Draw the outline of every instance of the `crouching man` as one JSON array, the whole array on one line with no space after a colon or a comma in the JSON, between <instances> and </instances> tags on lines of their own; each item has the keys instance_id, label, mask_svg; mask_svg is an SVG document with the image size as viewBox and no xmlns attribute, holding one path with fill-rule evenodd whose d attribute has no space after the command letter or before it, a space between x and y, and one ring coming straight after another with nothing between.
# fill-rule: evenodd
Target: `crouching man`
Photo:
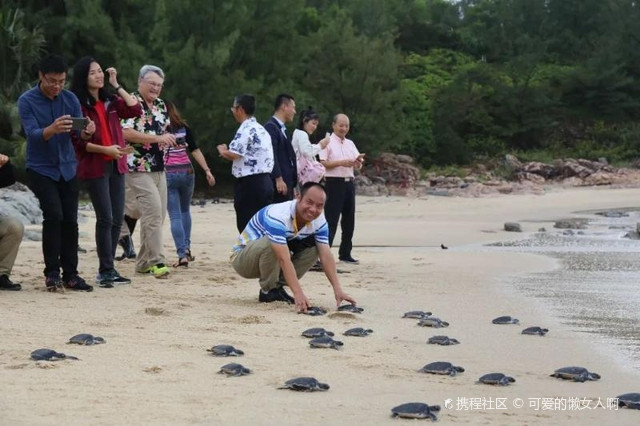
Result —
<instances>
[{"instance_id":1,"label":"crouching man","mask_svg":"<svg viewBox=\"0 0 640 426\"><path fill-rule=\"evenodd\" d=\"M334 258L329 248L329 229L323 213L326 197L325 189L319 183L309 182L303 186L297 199L267 206L257 212L239 236L231 257L233 267L243 278L259 278L260 290L259 301L265 303L276 301L283 301L295 305L298 312L306 312L311 306L301 287L299 280L319 258L324 267L325 274L333 288L337 305L344 301L356 304L354 300L342 290L338 277ZM288 285L293 293L293 298L284 290L283 285Z\"/></svg>"},{"instance_id":2,"label":"crouching man","mask_svg":"<svg viewBox=\"0 0 640 426\"><path fill-rule=\"evenodd\" d=\"M21 222L13 218L4 216L0 216L0 290L18 291L21 290L21 285L17 283L13 283L9 277L17 256L19 246L22 240L24 228ZM10 162L7 156L0 154L0 188L8 186L16 182L14 166Z\"/></svg>"}]
</instances>

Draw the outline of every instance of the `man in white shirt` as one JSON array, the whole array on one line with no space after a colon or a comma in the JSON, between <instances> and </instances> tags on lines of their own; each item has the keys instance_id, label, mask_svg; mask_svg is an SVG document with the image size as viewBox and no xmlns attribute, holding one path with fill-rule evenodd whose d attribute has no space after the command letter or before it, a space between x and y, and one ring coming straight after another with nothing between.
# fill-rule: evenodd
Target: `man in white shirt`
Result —
<instances>
[{"instance_id":1,"label":"man in white shirt","mask_svg":"<svg viewBox=\"0 0 640 426\"><path fill-rule=\"evenodd\" d=\"M236 213L236 223L239 233L243 230L253 215L259 210L272 202L274 190L270 175L274 165L274 156L270 136L263 126L259 124L253 116L256 104L255 97L248 94L243 94L235 97L231 110L236 121L241 124L234 138L229 145L221 144L217 146L220 156L232 162L232 173L236 180L234 188L234 206Z\"/></svg>"}]
</instances>

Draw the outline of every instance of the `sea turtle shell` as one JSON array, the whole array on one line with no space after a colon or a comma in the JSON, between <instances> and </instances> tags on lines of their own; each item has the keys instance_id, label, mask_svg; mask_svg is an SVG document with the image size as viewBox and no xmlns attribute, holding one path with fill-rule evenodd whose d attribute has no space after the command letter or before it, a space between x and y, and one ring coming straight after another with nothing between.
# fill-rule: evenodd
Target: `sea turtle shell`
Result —
<instances>
[{"instance_id":1,"label":"sea turtle shell","mask_svg":"<svg viewBox=\"0 0 640 426\"><path fill-rule=\"evenodd\" d=\"M439 335L435 336L430 337L427 342L429 344L449 345L453 345L461 343L457 340L458 339L447 337L449 336L442 335Z\"/></svg>"},{"instance_id":2,"label":"sea turtle shell","mask_svg":"<svg viewBox=\"0 0 640 426\"><path fill-rule=\"evenodd\" d=\"M479 382L485 384L505 386L511 383L515 382L515 379L502 373L490 373L486 374L479 378Z\"/></svg>"},{"instance_id":3,"label":"sea turtle shell","mask_svg":"<svg viewBox=\"0 0 640 426\"><path fill-rule=\"evenodd\" d=\"M32 351L30 355L31 359L35 360L39 360L54 361L62 359L67 359L78 360L78 358L71 356L66 355L63 353L59 353L51 349L43 348Z\"/></svg>"},{"instance_id":4,"label":"sea turtle shell","mask_svg":"<svg viewBox=\"0 0 640 426\"><path fill-rule=\"evenodd\" d=\"M432 315L432 313L431 312L419 311L411 311L404 313L403 318L422 319Z\"/></svg>"},{"instance_id":5,"label":"sea turtle shell","mask_svg":"<svg viewBox=\"0 0 640 426\"><path fill-rule=\"evenodd\" d=\"M299 378L294 378L287 381L278 389L288 389L296 391L306 392L321 391L326 391L331 387L327 384L321 383L313 377L297 377Z\"/></svg>"},{"instance_id":6,"label":"sea turtle shell","mask_svg":"<svg viewBox=\"0 0 640 426\"><path fill-rule=\"evenodd\" d=\"M362 313L364 309L355 305L351 304L344 304L346 305L341 305L337 310L342 312L361 313Z\"/></svg>"},{"instance_id":7,"label":"sea turtle shell","mask_svg":"<svg viewBox=\"0 0 640 426\"><path fill-rule=\"evenodd\" d=\"M70 338L68 343L72 344L87 345L101 344L107 342L103 338L98 336L94 336L90 334L79 334Z\"/></svg>"},{"instance_id":8,"label":"sea turtle shell","mask_svg":"<svg viewBox=\"0 0 640 426\"><path fill-rule=\"evenodd\" d=\"M550 376L567 380L571 380L579 382L584 382L588 380L597 380L602 377L598 374L593 372L589 372L586 368L582 367L572 366L570 367L565 367L558 369L552 374Z\"/></svg>"},{"instance_id":9,"label":"sea turtle shell","mask_svg":"<svg viewBox=\"0 0 640 426\"><path fill-rule=\"evenodd\" d=\"M630 409L640 409L640 393L628 393L617 396L619 407L626 407Z\"/></svg>"},{"instance_id":10,"label":"sea turtle shell","mask_svg":"<svg viewBox=\"0 0 640 426\"><path fill-rule=\"evenodd\" d=\"M513 317L509 316L501 316L492 320L493 325L494 324L518 324L519 320Z\"/></svg>"},{"instance_id":11,"label":"sea turtle shell","mask_svg":"<svg viewBox=\"0 0 640 426\"><path fill-rule=\"evenodd\" d=\"M449 375L454 376L458 373L465 372L464 368L456 366L449 362L433 362L426 365L419 371L426 373L444 375Z\"/></svg>"},{"instance_id":12,"label":"sea turtle shell","mask_svg":"<svg viewBox=\"0 0 640 426\"><path fill-rule=\"evenodd\" d=\"M440 319L436 317L428 317L421 319L418 323L419 326L428 327L438 328L447 327L449 326L449 323Z\"/></svg>"},{"instance_id":13,"label":"sea turtle shell","mask_svg":"<svg viewBox=\"0 0 640 426\"><path fill-rule=\"evenodd\" d=\"M320 328L316 327L317 328L310 328L302 332L302 336L309 338L313 338L329 336L329 337L334 336L334 333L330 331L325 330L324 328Z\"/></svg>"},{"instance_id":14,"label":"sea turtle shell","mask_svg":"<svg viewBox=\"0 0 640 426\"><path fill-rule=\"evenodd\" d=\"M312 339L309 343L311 348L332 348L337 350L339 346L343 346L343 342L335 340L328 336L323 336L325 337L320 337Z\"/></svg>"},{"instance_id":15,"label":"sea turtle shell","mask_svg":"<svg viewBox=\"0 0 640 426\"><path fill-rule=\"evenodd\" d=\"M366 329L359 327L355 327L357 328L352 328L344 332L343 335L348 336L364 337L369 335L369 334L373 333L373 329Z\"/></svg>"},{"instance_id":16,"label":"sea turtle shell","mask_svg":"<svg viewBox=\"0 0 640 426\"><path fill-rule=\"evenodd\" d=\"M545 328L537 327L539 326L533 326L535 327L530 327L523 330L521 334L534 335L544 336L549 330Z\"/></svg>"},{"instance_id":17,"label":"sea turtle shell","mask_svg":"<svg viewBox=\"0 0 640 426\"><path fill-rule=\"evenodd\" d=\"M241 356L245 353L241 350L237 349L230 345L216 345L211 348L206 350L214 356L222 357L235 356Z\"/></svg>"},{"instance_id":18,"label":"sea turtle shell","mask_svg":"<svg viewBox=\"0 0 640 426\"><path fill-rule=\"evenodd\" d=\"M391 409L392 417L408 418L413 419L430 419L436 422L437 418L434 412L440 411L440 405L429 406L428 404L416 402L402 404Z\"/></svg>"},{"instance_id":19,"label":"sea turtle shell","mask_svg":"<svg viewBox=\"0 0 640 426\"><path fill-rule=\"evenodd\" d=\"M304 313L304 314L312 316L321 316L326 314L327 312L326 310L320 307L314 306L312 306L307 309Z\"/></svg>"},{"instance_id":20,"label":"sea turtle shell","mask_svg":"<svg viewBox=\"0 0 640 426\"><path fill-rule=\"evenodd\" d=\"M238 363L230 363L222 366L219 372L221 374L226 374L229 376L240 376L250 374L251 370Z\"/></svg>"}]
</instances>

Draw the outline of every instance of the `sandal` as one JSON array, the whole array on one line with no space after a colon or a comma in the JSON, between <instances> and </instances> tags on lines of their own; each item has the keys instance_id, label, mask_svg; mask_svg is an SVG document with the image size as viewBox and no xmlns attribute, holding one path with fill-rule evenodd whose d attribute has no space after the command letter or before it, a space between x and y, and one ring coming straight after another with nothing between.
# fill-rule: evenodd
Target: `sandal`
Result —
<instances>
[{"instance_id":1,"label":"sandal","mask_svg":"<svg viewBox=\"0 0 640 426\"><path fill-rule=\"evenodd\" d=\"M189 263L189 262L187 258L180 258L178 262L173 264L172 266L175 268L180 267L188 267Z\"/></svg>"},{"instance_id":2,"label":"sandal","mask_svg":"<svg viewBox=\"0 0 640 426\"><path fill-rule=\"evenodd\" d=\"M191 253L190 249L187 249L186 252L186 256L187 260L191 262L195 261L195 258Z\"/></svg>"}]
</instances>

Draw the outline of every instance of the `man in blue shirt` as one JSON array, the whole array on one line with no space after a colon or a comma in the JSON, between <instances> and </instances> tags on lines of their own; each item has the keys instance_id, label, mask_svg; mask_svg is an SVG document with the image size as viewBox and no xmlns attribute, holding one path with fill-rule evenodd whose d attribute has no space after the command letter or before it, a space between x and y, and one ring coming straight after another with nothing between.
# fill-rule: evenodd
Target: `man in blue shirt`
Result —
<instances>
[{"instance_id":1,"label":"man in blue shirt","mask_svg":"<svg viewBox=\"0 0 640 426\"><path fill-rule=\"evenodd\" d=\"M21 95L18 101L18 108L27 143L26 158L26 166L32 190L38 199L43 213L42 245L45 264L44 274L47 290L55 291L64 287L74 290L87 291L94 290L78 274L78 226L77 221L78 199L78 185L76 177L76 158L70 135L72 128L72 117L82 117L79 101L73 93L63 89L66 79L67 63L60 55L48 55L39 64L39 83ZM95 123L89 122L79 135L84 139L89 139L95 130ZM62 268L62 281L60 274Z\"/></svg>"},{"instance_id":2,"label":"man in blue shirt","mask_svg":"<svg viewBox=\"0 0 640 426\"><path fill-rule=\"evenodd\" d=\"M325 189L319 183L309 182L303 186L297 199L264 207L253 216L239 237L231 258L234 269L244 278L259 278L260 287L259 302L266 303L281 301L296 305L298 312L306 312L312 305L302 290L299 280L319 257L324 267L325 274L333 289L337 307L343 300L355 304L355 300L343 291L338 278L334 259L329 246L329 229L323 213L326 197ZM283 285L289 286L293 293L293 298L283 289Z\"/></svg>"}]
</instances>

